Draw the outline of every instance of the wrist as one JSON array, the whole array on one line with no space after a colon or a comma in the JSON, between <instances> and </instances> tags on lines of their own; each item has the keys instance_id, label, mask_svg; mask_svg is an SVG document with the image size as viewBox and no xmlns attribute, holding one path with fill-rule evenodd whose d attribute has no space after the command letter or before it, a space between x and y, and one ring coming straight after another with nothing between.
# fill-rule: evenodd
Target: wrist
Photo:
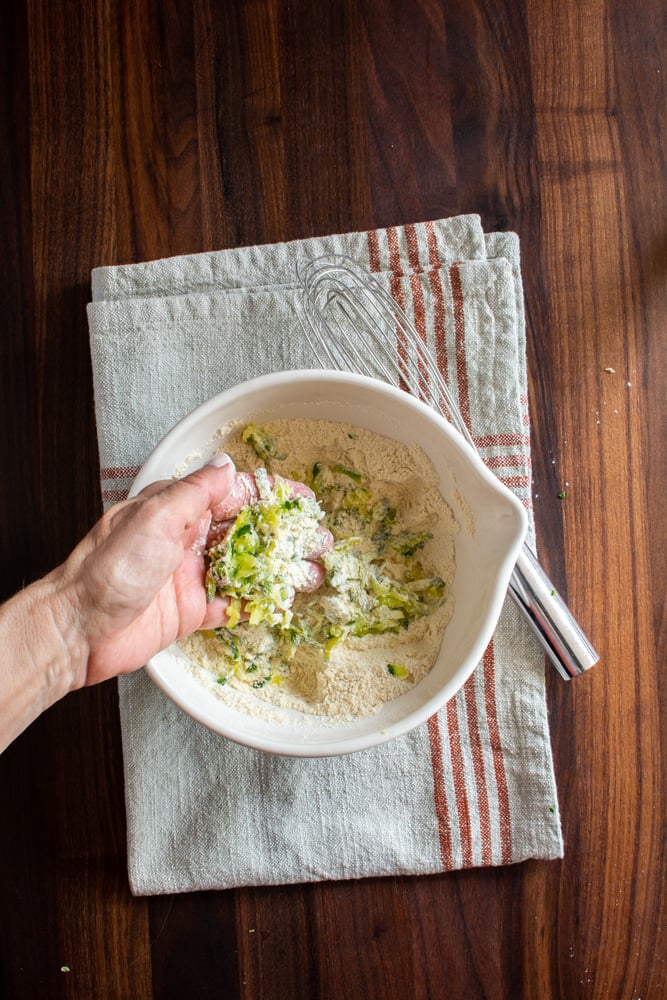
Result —
<instances>
[{"instance_id":1,"label":"wrist","mask_svg":"<svg viewBox=\"0 0 667 1000\"><path fill-rule=\"evenodd\" d=\"M48 681L48 689L55 695L53 701L82 686L85 681L88 647L85 631L82 626L79 603L75 585L68 577L66 563L34 584L35 590L33 597L37 613L43 616L44 631L34 652L36 663Z\"/></svg>"},{"instance_id":2,"label":"wrist","mask_svg":"<svg viewBox=\"0 0 667 1000\"><path fill-rule=\"evenodd\" d=\"M57 569L43 579L31 584L0 608L0 632L3 638L4 667L0 669L0 749L4 747L33 720L67 693L83 684L87 659L87 645L78 621L78 611L75 593L61 569Z\"/></svg>"}]
</instances>

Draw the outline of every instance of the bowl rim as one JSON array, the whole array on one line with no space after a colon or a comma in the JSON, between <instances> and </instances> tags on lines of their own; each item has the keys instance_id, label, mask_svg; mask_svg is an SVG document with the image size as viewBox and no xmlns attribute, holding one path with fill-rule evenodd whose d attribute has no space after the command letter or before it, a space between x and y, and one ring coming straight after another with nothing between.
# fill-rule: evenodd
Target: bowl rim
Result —
<instances>
[{"instance_id":1,"label":"bowl rim","mask_svg":"<svg viewBox=\"0 0 667 1000\"><path fill-rule=\"evenodd\" d=\"M174 444L189 427L210 418L223 405L227 409L245 395L288 384L318 381L361 388L365 386L383 394L433 420L439 428L474 467L476 472L507 505L517 518L517 530L503 557L495 567L493 591L475 639L455 674L435 693L384 730L378 729L365 734L312 743L300 743L295 740L278 742L267 736L245 734L218 721L202 707L185 702L181 694L163 673L157 659L174 648L175 643L151 657L145 665L145 670L155 684L185 713L219 735L241 745L276 755L298 757L319 757L344 755L373 747L406 734L425 722L446 704L466 682L480 661L496 629L513 569L527 530L528 520L526 509L517 496L491 472L478 453L449 421L431 406L407 392L381 380L352 372L324 369L295 369L256 376L221 391L195 407L176 422L155 446L142 465L127 495L133 498L144 488L164 476L159 470ZM173 477L174 461L169 461Z\"/></svg>"}]
</instances>

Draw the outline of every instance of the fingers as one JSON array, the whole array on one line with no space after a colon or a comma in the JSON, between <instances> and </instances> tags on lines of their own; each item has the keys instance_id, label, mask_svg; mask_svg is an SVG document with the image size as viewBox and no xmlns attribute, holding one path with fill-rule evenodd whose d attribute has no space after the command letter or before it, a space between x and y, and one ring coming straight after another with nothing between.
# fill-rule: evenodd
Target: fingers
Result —
<instances>
[{"instance_id":1,"label":"fingers","mask_svg":"<svg viewBox=\"0 0 667 1000\"><path fill-rule=\"evenodd\" d=\"M327 529L323 527L319 527L316 529L319 542L306 553L306 558L314 560L318 559L332 548L334 543L334 539L332 533ZM230 518L222 521L211 521L208 529L208 533L206 539L206 546L209 547L221 541L234 523L234 519Z\"/></svg>"},{"instance_id":2,"label":"fingers","mask_svg":"<svg viewBox=\"0 0 667 1000\"><path fill-rule=\"evenodd\" d=\"M300 582L299 590L305 593L309 593L317 589L324 582L325 576L325 571L322 565L313 561L307 560L302 563L303 572L303 576Z\"/></svg>"},{"instance_id":3,"label":"fingers","mask_svg":"<svg viewBox=\"0 0 667 1000\"><path fill-rule=\"evenodd\" d=\"M215 461L180 479L151 483L128 503L128 508L134 507L137 516L150 519L155 517L164 532L171 537L192 534L191 543L197 543L203 531L205 539L209 524L205 522L211 510L221 504L234 484L236 473L234 464L227 455L214 455Z\"/></svg>"},{"instance_id":4,"label":"fingers","mask_svg":"<svg viewBox=\"0 0 667 1000\"><path fill-rule=\"evenodd\" d=\"M192 543L192 551L199 556L203 556L207 546L210 533L212 518L210 511L207 511L199 521L195 537Z\"/></svg>"},{"instance_id":5,"label":"fingers","mask_svg":"<svg viewBox=\"0 0 667 1000\"><path fill-rule=\"evenodd\" d=\"M316 495L312 489L302 482L294 481L290 479L285 479L285 480L291 488L292 495L306 497L313 499L315 499ZM269 477L269 481L272 485L273 477Z\"/></svg>"},{"instance_id":6,"label":"fingers","mask_svg":"<svg viewBox=\"0 0 667 1000\"><path fill-rule=\"evenodd\" d=\"M170 489L179 484L191 484L213 488L214 493L211 506L220 501L228 490L236 470L233 461L230 456L222 452L216 454L202 467L179 479L161 479L149 484L140 491L133 499L145 499ZM219 473L225 470L225 474L222 479ZM219 492L220 496L215 497L215 492ZM221 487L219 483L226 484Z\"/></svg>"},{"instance_id":7,"label":"fingers","mask_svg":"<svg viewBox=\"0 0 667 1000\"><path fill-rule=\"evenodd\" d=\"M306 553L309 560L316 560L333 548L334 540L332 533L327 529L323 527L317 527L317 535L321 543Z\"/></svg>"},{"instance_id":8,"label":"fingers","mask_svg":"<svg viewBox=\"0 0 667 1000\"><path fill-rule=\"evenodd\" d=\"M157 498L160 505L170 505L174 516L186 515L186 523L191 523L194 518L199 525L209 509L212 514L207 543L212 544L223 536L226 530L242 508L259 497L259 491L253 474L241 472L237 473L231 458L224 453L218 453L202 468L181 479L154 482L146 487L135 497L133 501ZM286 479L291 495L314 498L315 494L309 487L302 483ZM312 554L315 558L329 549L328 532L323 535L322 547ZM276 477L268 476L269 485L273 485Z\"/></svg>"},{"instance_id":9,"label":"fingers","mask_svg":"<svg viewBox=\"0 0 667 1000\"><path fill-rule=\"evenodd\" d=\"M242 507L259 498L259 492L254 475L249 473L237 473L233 485L222 501L213 510L213 517L215 522L221 522L236 517ZM292 496L301 496L314 498L314 493L307 485L285 478L285 482L289 485ZM269 476L268 481L271 486L275 483L275 477Z\"/></svg>"},{"instance_id":10,"label":"fingers","mask_svg":"<svg viewBox=\"0 0 667 1000\"><path fill-rule=\"evenodd\" d=\"M228 624L228 615L231 598L217 594L212 601L207 603L205 615L200 628L209 628L226 627ZM241 610L239 621L247 621L249 615L245 610Z\"/></svg>"},{"instance_id":11,"label":"fingers","mask_svg":"<svg viewBox=\"0 0 667 1000\"><path fill-rule=\"evenodd\" d=\"M215 628L227 625L227 614L231 599L227 596L217 595L211 601L207 602L205 614L200 628Z\"/></svg>"},{"instance_id":12,"label":"fingers","mask_svg":"<svg viewBox=\"0 0 667 1000\"><path fill-rule=\"evenodd\" d=\"M193 486L200 496L200 502L203 506L201 512L202 516L206 513L213 510L228 494L234 485L236 474L236 469L232 459L225 453L218 453L203 467L179 480L174 481L170 489L175 489L180 484L188 487Z\"/></svg>"},{"instance_id":13,"label":"fingers","mask_svg":"<svg viewBox=\"0 0 667 1000\"><path fill-rule=\"evenodd\" d=\"M259 494L254 477L250 474L237 471L229 491L219 504L214 507L212 511L214 522L224 522L235 518L242 508L257 498Z\"/></svg>"},{"instance_id":14,"label":"fingers","mask_svg":"<svg viewBox=\"0 0 667 1000\"><path fill-rule=\"evenodd\" d=\"M234 518L221 521L211 521L206 540L206 548L210 548L220 542L225 536L234 523Z\"/></svg>"},{"instance_id":15,"label":"fingers","mask_svg":"<svg viewBox=\"0 0 667 1000\"><path fill-rule=\"evenodd\" d=\"M205 617L200 628L213 628L228 625L228 611L230 603L230 597L217 594L212 601L207 603ZM314 561L304 560L301 565L301 571L298 590L304 593L311 593L320 587L324 581L326 573L322 565ZM249 616L244 608L240 615L240 621L247 621Z\"/></svg>"},{"instance_id":16,"label":"fingers","mask_svg":"<svg viewBox=\"0 0 667 1000\"><path fill-rule=\"evenodd\" d=\"M170 479L168 480L158 480L146 486L137 494L127 502L131 503L136 500L149 498L163 491L175 481Z\"/></svg>"}]
</instances>

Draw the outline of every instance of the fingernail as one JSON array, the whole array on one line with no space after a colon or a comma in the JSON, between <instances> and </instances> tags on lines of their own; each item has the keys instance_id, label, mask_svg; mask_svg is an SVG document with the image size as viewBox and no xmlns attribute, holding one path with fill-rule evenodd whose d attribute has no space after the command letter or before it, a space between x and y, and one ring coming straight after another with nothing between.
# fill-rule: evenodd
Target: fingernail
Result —
<instances>
[{"instance_id":1,"label":"fingernail","mask_svg":"<svg viewBox=\"0 0 667 1000\"><path fill-rule=\"evenodd\" d=\"M220 468L230 465L234 468L234 463L231 457L226 452L221 452L213 455L206 464Z\"/></svg>"}]
</instances>

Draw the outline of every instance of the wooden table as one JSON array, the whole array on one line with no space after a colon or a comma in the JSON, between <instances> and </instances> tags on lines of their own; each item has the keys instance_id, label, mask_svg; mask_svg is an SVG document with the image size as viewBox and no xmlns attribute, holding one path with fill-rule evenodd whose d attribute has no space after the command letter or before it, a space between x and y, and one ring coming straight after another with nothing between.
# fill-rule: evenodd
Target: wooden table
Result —
<instances>
[{"instance_id":1,"label":"wooden table","mask_svg":"<svg viewBox=\"0 0 667 1000\"><path fill-rule=\"evenodd\" d=\"M93 266L478 212L488 230L514 229L521 237L528 327L536 521L543 561L602 655L592 672L569 684L548 672L548 698L566 847L564 861L446 875L193 894L167 898L131 898L126 881L125 823L116 682L71 696L41 717L1 758L0 993L4 997L229 998L616 998L650 1000L667 995L664 894L665 521L664 352L666 302L664 8L657 0L464 0L193 0L61 0L57 3L9 1L3 8L0 161L2 364L1 556L3 598L61 561L101 512L86 312Z\"/></svg>"}]
</instances>

